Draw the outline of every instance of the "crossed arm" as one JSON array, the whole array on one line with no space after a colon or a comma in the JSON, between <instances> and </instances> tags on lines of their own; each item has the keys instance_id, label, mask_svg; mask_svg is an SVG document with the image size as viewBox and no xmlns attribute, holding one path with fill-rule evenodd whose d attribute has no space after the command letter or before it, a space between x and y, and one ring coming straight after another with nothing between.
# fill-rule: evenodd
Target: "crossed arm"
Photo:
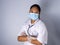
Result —
<instances>
[{"instance_id":1,"label":"crossed arm","mask_svg":"<svg viewBox=\"0 0 60 45\"><path fill-rule=\"evenodd\" d=\"M18 36L18 41L24 42L29 40L28 39L27 37L29 36ZM31 39L31 43L34 44L38 45L42 45L42 43L41 43L36 39Z\"/></svg>"}]
</instances>

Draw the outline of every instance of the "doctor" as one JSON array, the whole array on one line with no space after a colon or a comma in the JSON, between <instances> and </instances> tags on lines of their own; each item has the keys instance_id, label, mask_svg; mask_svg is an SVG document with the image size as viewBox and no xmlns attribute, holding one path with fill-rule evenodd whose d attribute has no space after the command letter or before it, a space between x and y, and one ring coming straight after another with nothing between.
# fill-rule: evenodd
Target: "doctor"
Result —
<instances>
[{"instance_id":1,"label":"doctor","mask_svg":"<svg viewBox=\"0 0 60 45\"><path fill-rule=\"evenodd\" d=\"M35 4L30 7L28 18L29 16L30 19L22 26L21 30L18 35L18 41L23 42L24 42L24 45L43 45L47 44L48 36L48 34L45 24L41 21L40 16L41 9L39 5L37 4Z\"/></svg>"}]
</instances>

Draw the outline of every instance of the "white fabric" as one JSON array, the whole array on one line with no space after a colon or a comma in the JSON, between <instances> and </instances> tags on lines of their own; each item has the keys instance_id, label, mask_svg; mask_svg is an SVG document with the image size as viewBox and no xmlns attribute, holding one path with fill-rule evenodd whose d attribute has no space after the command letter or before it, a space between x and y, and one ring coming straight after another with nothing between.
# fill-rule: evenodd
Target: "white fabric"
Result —
<instances>
[{"instance_id":1,"label":"white fabric","mask_svg":"<svg viewBox=\"0 0 60 45\"><path fill-rule=\"evenodd\" d=\"M30 20L26 23L24 24L21 30L18 35L19 37L23 31L24 32L28 35L30 34L27 33L28 27L29 29L29 33L32 35L36 35L37 37L37 40L44 45L47 44L48 34L45 24L40 20L38 20L40 19L36 20L32 27L30 29L28 25L32 25ZM34 45L32 44L31 43L27 41L28 42L24 42L24 45ZM37 35L37 34L38 34L39 35Z\"/></svg>"}]
</instances>

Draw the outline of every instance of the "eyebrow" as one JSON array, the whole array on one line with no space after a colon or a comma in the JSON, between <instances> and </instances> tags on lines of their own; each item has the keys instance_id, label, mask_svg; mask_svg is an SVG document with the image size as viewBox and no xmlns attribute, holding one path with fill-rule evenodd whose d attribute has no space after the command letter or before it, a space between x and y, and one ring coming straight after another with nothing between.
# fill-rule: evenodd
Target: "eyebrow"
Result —
<instances>
[{"instance_id":1,"label":"eyebrow","mask_svg":"<svg viewBox=\"0 0 60 45\"><path fill-rule=\"evenodd\" d=\"M40 13L38 12L33 12L36 13ZM32 12L34 11L29 11Z\"/></svg>"}]
</instances>

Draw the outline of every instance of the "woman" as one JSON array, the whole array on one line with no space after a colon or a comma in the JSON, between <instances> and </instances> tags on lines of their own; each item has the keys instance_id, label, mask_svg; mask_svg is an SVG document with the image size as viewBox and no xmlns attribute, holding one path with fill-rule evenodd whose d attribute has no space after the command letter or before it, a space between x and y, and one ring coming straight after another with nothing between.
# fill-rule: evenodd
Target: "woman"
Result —
<instances>
[{"instance_id":1,"label":"woman","mask_svg":"<svg viewBox=\"0 0 60 45\"><path fill-rule=\"evenodd\" d=\"M28 14L29 19L23 26L21 30L18 35L18 41L23 42L24 42L24 45L43 45L47 44L47 38L48 34L45 24L41 21L40 16L41 9L39 5L37 4L35 4L31 6L29 12L29 16Z\"/></svg>"}]
</instances>

